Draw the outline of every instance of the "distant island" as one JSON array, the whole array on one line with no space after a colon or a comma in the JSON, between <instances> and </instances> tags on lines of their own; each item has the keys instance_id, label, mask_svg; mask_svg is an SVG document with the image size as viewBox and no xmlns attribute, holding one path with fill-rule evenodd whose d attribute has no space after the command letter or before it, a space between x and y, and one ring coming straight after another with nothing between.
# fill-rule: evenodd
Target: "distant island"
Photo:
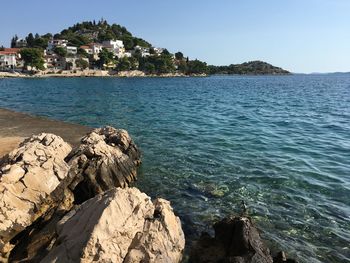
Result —
<instances>
[{"instance_id":1,"label":"distant island","mask_svg":"<svg viewBox=\"0 0 350 263\"><path fill-rule=\"evenodd\" d=\"M264 75L268 74L279 75L290 74L290 72L262 61L253 61L240 64L234 64L226 66L219 66L209 65L205 62L187 57L180 51L172 54L165 48L156 47L144 39L133 36L126 28L117 24L109 25L105 19L98 21L89 21L76 24L56 34L49 33L42 35L30 33L24 38L19 38L16 34L11 41L11 48L0 47L0 71L14 73L23 72L28 74L62 76L102 76L107 75L130 76L191 76L195 75L202 76L212 74Z\"/></svg>"}]
</instances>

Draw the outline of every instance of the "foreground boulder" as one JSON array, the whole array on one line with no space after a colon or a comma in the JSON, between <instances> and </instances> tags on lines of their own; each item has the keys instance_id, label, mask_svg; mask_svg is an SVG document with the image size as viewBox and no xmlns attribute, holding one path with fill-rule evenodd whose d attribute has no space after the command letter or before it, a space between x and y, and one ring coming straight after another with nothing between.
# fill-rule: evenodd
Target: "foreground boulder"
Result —
<instances>
[{"instance_id":1,"label":"foreground boulder","mask_svg":"<svg viewBox=\"0 0 350 263\"><path fill-rule=\"evenodd\" d=\"M9 242L18 234L24 230L39 218L46 215L61 204L63 196L57 193L61 182L66 178L69 168L68 164L64 160L71 150L71 148L61 137L51 134L43 134L32 137L22 143L19 148L11 152L3 161L0 171L0 253L3 261L8 255L14 245ZM72 202L66 200L68 209L72 206Z\"/></svg>"},{"instance_id":2,"label":"foreground boulder","mask_svg":"<svg viewBox=\"0 0 350 263\"><path fill-rule=\"evenodd\" d=\"M211 237L207 234L203 235L191 251L191 262L211 263L218 262L243 263L272 263L273 261L268 248L263 243L257 230L248 217L230 217L222 220L214 225L215 237Z\"/></svg>"},{"instance_id":3,"label":"foreground boulder","mask_svg":"<svg viewBox=\"0 0 350 263\"><path fill-rule=\"evenodd\" d=\"M175 216L168 201L161 199L157 199L152 203L149 197L135 188L128 188L124 189L118 188L97 196L87 201L66 215L57 225L57 239L50 253L41 262L126 262L130 263L143 262L180 262L185 243L184 236L179 218Z\"/></svg>"},{"instance_id":4,"label":"foreground boulder","mask_svg":"<svg viewBox=\"0 0 350 263\"><path fill-rule=\"evenodd\" d=\"M127 131L106 126L108 127L96 129L82 138L80 146L71 152L66 159L70 167L69 177L74 179L69 187L74 191L75 195L76 203L81 203L86 200L93 197L97 194L101 193L114 187L120 187L124 188L136 179L136 170L141 161L140 158L140 153Z\"/></svg>"}]
</instances>

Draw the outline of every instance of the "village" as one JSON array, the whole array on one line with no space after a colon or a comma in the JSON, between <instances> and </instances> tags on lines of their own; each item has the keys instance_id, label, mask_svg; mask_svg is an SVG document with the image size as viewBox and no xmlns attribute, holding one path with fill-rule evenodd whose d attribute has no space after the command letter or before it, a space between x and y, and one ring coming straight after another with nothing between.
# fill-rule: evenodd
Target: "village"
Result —
<instances>
[{"instance_id":1,"label":"village","mask_svg":"<svg viewBox=\"0 0 350 263\"><path fill-rule=\"evenodd\" d=\"M169 56L170 54L164 48L146 47L136 46L131 50L126 50L126 49L122 40L107 40L100 43L91 43L78 47L70 45L67 39L57 39L51 38L47 44L47 48L43 50L41 48L43 62L43 66L46 71L75 70L92 69L115 69L118 60L127 61L137 63L137 59L131 59L137 57L145 58L151 56L160 56L165 50ZM8 71L37 70L30 65L26 65L25 61L21 55L21 50L28 48L26 39L17 39L14 46L10 48L0 48L0 71ZM104 51L111 59L102 64L99 65L100 55ZM124 69L136 69L138 65L132 65ZM174 55L171 56L175 59Z\"/></svg>"}]
</instances>

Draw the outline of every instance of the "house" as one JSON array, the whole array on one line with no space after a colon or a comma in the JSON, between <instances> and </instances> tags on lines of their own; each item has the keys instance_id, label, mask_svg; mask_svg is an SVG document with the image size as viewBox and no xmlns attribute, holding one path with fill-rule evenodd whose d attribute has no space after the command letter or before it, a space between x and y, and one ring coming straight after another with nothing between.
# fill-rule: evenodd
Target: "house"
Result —
<instances>
[{"instance_id":1,"label":"house","mask_svg":"<svg viewBox=\"0 0 350 263\"><path fill-rule=\"evenodd\" d=\"M159 55L162 54L165 49L166 48L161 48L153 47L153 49L155 53L155 54Z\"/></svg>"},{"instance_id":2,"label":"house","mask_svg":"<svg viewBox=\"0 0 350 263\"><path fill-rule=\"evenodd\" d=\"M98 43L90 43L89 46L92 50L92 54L94 55L98 55L102 49L103 47L104 46Z\"/></svg>"},{"instance_id":3,"label":"house","mask_svg":"<svg viewBox=\"0 0 350 263\"><path fill-rule=\"evenodd\" d=\"M103 47L107 49L108 51L112 52L115 56L119 57L119 58L124 56L125 50L124 46L123 41L119 40L109 40L107 41L103 41L102 43Z\"/></svg>"},{"instance_id":4,"label":"house","mask_svg":"<svg viewBox=\"0 0 350 263\"><path fill-rule=\"evenodd\" d=\"M63 48L67 47L68 43L68 41L64 39L52 39L48 41L48 45L46 50L48 53L52 53L54 48L57 47L65 47Z\"/></svg>"},{"instance_id":5,"label":"house","mask_svg":"<svg viewBox=\"0 0 350 263\"><path fill-rule=\"evenodd\" d=\"M80 69L80 68L77 64L77 60L80 60L81 59L86 61L89 62L89 59L85 58L68 57L63 59L65 64L64 69L67 70L73 70Z\"/></svg>"},{"instance_id":6,"label":"house","mask_svg":"<svg viewBox=\"0 0 350 263\"><path fill-rule=\"evenodd\" d=\"M27 42L26 39L17 39L16 42L15 47L18 48L22 48L27 46Z\"/></svg>"},{"instance_id":7,"label":"house","mask_svg":"<svg viewBox=\"0 0 350 263\"><path fill-rule=\"evenodd\" d=\"M93 54L93 50L90 46L86 45L80 46L80 49L83 49L87 54L92 55Z\"/></svg>"},{"instance_id":8,"label":"house","mask_svg":"<svg viewBox=\"0 0 350 263\"><path fill-rule=\"evenodd\" d=\"M21 62L20 48L5 48L4 50L0 51L0 69L3 70L7 70L14 69L22 65Z\"/></svg>"},{"instance_id":9,"label":"house","mask_svg":"<svg viewBox=\"0 0 350 263\"><path fill-rule=\"evenodd\" d=\"M65 63L58 55L54 54L50 55L45 55L44 59L45 61L44 67L48 69L64 69L65 67Z\"/></svg>"},{"instance_id":10,"label":"house","mask_svg":"<svg viewBox=\"0 0 350 263\"><path fill-rule=\"evenodd\" d=\"M142 57L146 57L150 56L150 49L145 47L142 47L138 45L136 46L135 46L133 51L132 52L133 54L138 53L140 53Z\"/></svg>"},{"instance_id":11,"label":"house","mask_svg":"<svg viewBox=\"0 0 350 263\"><path fill-rule=\"evenodd\" d=\"M65 47L67 51L67 54L72 55L76 55L77 53L77 47L71 46L67 46Z\"/></svg>"},{"instance_id":12,"label":"house","mask_svg":"<svg viewBox=\"0 0 350 263\"><path fill-rule=\"evenodd\" d=\"M104 41L103 40L102 45L106 48L121 49L125 47L124 46L123 41L119 40L107 40L109 41Z\"/></svg>"}]
</instances>

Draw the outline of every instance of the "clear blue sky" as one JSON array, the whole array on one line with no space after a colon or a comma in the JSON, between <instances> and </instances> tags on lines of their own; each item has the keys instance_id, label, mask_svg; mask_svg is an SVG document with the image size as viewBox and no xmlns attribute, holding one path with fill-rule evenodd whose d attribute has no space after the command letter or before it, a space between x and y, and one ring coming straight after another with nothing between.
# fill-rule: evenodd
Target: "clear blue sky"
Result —
<instances>
[{"instance_id":1,"label":"clear blue sky","mask_svg":"<svg viewBox=\"0 0 350 263\"><path fill-rule=\"evenodd\" d=\"M216 65L230 64L260 59L295 72L321 72L350 71L350 0L190 0L147 0L128 1L110 0L68 0L53 1L34 0L30 1L5 1L1 3L0 44L8 46L11 38L15 33L22 38L30 32L42 34L49 32L56 33L73 24L85 20L98 20L102 17L111 23L116 23L126 26L134 35L144 38L156 46L165 47L173 52L180 51L192 58L197 58Z\"/></svg>"}]
</instances>

